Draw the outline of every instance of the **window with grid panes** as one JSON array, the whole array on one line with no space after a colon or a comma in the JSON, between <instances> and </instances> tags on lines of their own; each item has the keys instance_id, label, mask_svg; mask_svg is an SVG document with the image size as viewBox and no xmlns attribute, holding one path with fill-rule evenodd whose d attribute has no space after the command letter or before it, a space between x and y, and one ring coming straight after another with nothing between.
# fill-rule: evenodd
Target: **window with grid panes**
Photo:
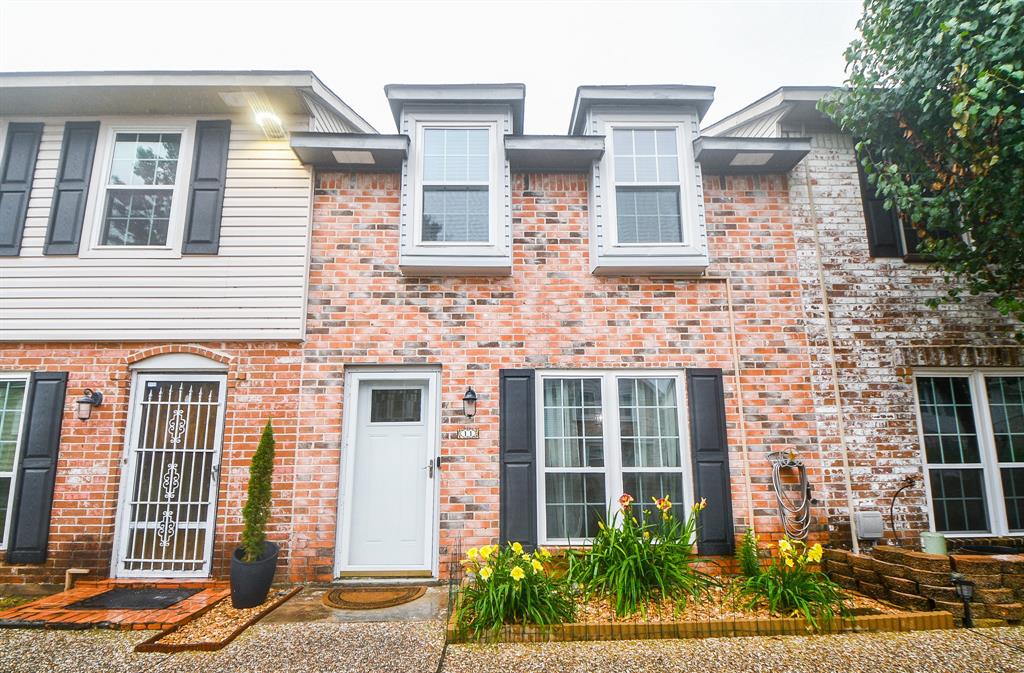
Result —
<instances>
[{"instance_id":1,"label":"window with grid panes","mask_svg":"<svg viewBox=\"0 0 1024 673\"><path fill-rule=\"evenodd\" d=\"M647 244L680 243L682 239L682 221L681 217L679 161L675 129L629 128L616 128L613 132L613 139L617 240L619 244Z\"/></svg>"},{"instance_id":2,"label":"window with grid panes","mask_svg":"<svg viewBox=\"0 0 1024 673\"><path fill-rule=\"evenodd\" d=\"M422 208L422 241L427 242L469 242L488 243L490 236L489 212L490 208L490 131L485 128L425 128L423 137Z\"/></svg>"},{"instance_id":3,"label":"window with grid panes","mask_svg":"<svg viewBox=\"0 0 1024 673\"><path fill-rule=\"evenodd\" d=\"M936 375L918 376L916 380L923 449L935 529L940 532L972 534L1023 532L1024 528L1024 375L976 371L946 376Z\"/></svg>"},{"instance_id":4,"label":"window with grid panes","mask_svg":"<svg viewBox=\"0 0 1024 673\"><path fill-rule=\"evenodd\" d=\"M27 378L2 376L0 380L0 547L6 547L15 488L14 483L16 474L19 444L22 430L26 400Z\"/></svg>"},{"instance_id":5,"label":"window with grid panes","mask_svg":"<svg viewBox=\"0 0 1024 673\"><path fill-rule=\"evenodd\" d=\"M112 157L105 192L104 211L100 242L102 246L140 247L167 246L172 203L175 195L182 135L178 133L120 133L115 133Z\"/></svg>"}]
</instances>

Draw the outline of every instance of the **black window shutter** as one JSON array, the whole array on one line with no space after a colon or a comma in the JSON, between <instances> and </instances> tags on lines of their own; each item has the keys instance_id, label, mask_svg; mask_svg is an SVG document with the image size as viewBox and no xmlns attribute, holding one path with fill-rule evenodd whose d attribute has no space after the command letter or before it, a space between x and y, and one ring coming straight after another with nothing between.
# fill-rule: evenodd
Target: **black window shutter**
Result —
<instances>
[{"instance_id":1,"label":"black window shutter","mask_svg":"<svg viewBox=\"0 0 1024 673\"><path fill-rule=\"evenodd\" d=\"M732 509L723 381L722 371L718 369L689 369L687 373L687 386L694 478L697 500L706 499L707 507L701 514L698 539L698 552L707 555L725 555L734 553L734 529Z\"/></svg>"},{"instance_id":2,"label":"black window shutter","mask_svg":"<svg viewBox=\"0 0 1024 673\"><path fill-rule=\"evenodd\" d=\"M500 470L500 538L502 543L518 541L528 548L534 548L537 543L536 463L535 384L534 370L500 370L499 422Z\"/></svg>"},{"instance_id":3,"label":"black window shutter","mask_svg":"<svg viewBox=\"0 0 1024 673\"><path fill-rule=\"evenodd\" d=\"M38 152L44 127L44 123L9 123L2 161L0 165L0 256L16 256L20 254L22 239Z\"/></svg>"},{"instance_id":4,"label":"black window shutter","mask_svg":"<svg viewBox=\"0 0 1024 673\"><path fill-rule=\"evenodd\" d=\"M869 247L869 253L871 257L881 258L894 257L902 257L900 241L900 224L899 219L894 209L885 209L884 200L878 196L874 188L868 181L866 172L858 160L857 166Z\"/></svg>"},{"instance_id":5,"label":"black window shutter","mask_svg":"<svg viewBox=\"0 0 1024 673\"><path fill-rule=\"evenodd\" d=\"M227 120L198 121L197 124L185 232L182 253L187 254L214 254L218 253L226 176L226 170L231 122Z\"/></svg>"},{"instance_id":6,"label":"black window shutter","mask_svg":"<svg viewBox=\"0 0 1024 673\"><path fill-rule=\"evenodd\" d=\"M36 372L31 376L20 460L15 479L15 492L6 562L16 564L41 563L45 561L62 421L68 374L64 372Z\"/></svg>"},{"instance_id":7,"label":"black window shutter","mask_svg":"<svg viewBox=\"0 0 1024 673\"><path fill-rule=\"evenodd\" d=\"M48 255L76 255L79 250L99 130L99 122L66 122L64 132L44 251Z\"/></svg>"}]
</instances>

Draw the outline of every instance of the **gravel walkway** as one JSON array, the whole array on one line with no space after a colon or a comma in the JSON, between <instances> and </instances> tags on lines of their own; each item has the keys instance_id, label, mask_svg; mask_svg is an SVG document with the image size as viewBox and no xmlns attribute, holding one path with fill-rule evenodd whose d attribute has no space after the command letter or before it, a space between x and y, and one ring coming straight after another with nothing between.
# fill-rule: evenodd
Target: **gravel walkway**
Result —
<instances>
[{"instance_id":1,"label":"gravel walkway","mask_svg":"<svg viewBox=\"0 0 1024 673\"><path fill-rule=\"evenodd\" d=\"M483 646L449 645L444 669L446 673L648 673L1024 673L1024 627L978 630L983 636L965 630L867 634L809 637L765 637L724 639L525 644Z\"/></svg>"}]
</instances>

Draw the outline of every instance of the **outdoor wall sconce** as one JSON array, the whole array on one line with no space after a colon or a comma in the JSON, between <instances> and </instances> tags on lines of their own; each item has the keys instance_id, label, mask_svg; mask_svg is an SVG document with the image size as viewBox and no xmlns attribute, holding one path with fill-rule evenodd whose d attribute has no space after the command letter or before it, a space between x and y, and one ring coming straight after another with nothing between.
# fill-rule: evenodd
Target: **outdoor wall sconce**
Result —
<instances>
[{"instance_id":1,"label":"outdoor wall sconce","mask_svg":"<svg viewBox=\"0 0 1024 673\"><path fill-rule=\"evenodd\" d=\"M84 390L83 397L76 401L76 415L79 420L86 421L90 418L93 407L102 405L103 395L101 392L92 390L88 388Z\"/></svg>"},{"instance_id":2,"label":"outdoor wall sconce","mask_svg":"<svg viewBox=\"0 0 1024 673\"><path fill-rule=\"evenodd\" d=\"M473 389L469 387L462 399L464 413L467 417L471 418L475 416L476 412L477 395Z\"/></svg>"},{"instance_id":3,"label":"outdoor wall sconce","mask_svg":"<svg viewBox=\"0 0 1024 673\"><path fill-rule=\"evenodd\" d=\"M974 626L970 603L974 595L975 583L966 579L961 573L954 573L951 580L955 588L956 594L963 602L964 609L963 626L967 628L973 628Z\"/></svg>"}]
</instances>

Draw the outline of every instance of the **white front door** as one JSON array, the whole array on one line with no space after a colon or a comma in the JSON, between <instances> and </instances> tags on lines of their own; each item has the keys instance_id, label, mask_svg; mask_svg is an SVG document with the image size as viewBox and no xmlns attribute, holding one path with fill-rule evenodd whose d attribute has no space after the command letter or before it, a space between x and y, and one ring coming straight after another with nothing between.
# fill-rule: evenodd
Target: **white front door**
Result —
<instances>
[{"instance_id":1,"label":"white front door","mask_svg":"<svg viewBox=\"0 0 1024 673\"><path fill-rule=\"evenodd\" d=\"M114 574L120 577L204 577L209 575L216 510L225 392L225 378L218 374L138 374L134 387L127 450L125 457Z\"/></svg>"},{"instance_id":2,"label":"white front door","mask_svg":"<svg viewBox=\"0 0 1024 673\"><path fill-rule=\"evenodd\" d=\"M388 378L354 376L349 380L356 400L348 415L349 430L345 489L347 493L342 505L344 534L341 541L339 569L343 572L375 572L428 571L432 568L435 486L437 472L435 444L436 390L433 375L420 373L404 375L387 374Z\"/></svg>"}]
</instances>

